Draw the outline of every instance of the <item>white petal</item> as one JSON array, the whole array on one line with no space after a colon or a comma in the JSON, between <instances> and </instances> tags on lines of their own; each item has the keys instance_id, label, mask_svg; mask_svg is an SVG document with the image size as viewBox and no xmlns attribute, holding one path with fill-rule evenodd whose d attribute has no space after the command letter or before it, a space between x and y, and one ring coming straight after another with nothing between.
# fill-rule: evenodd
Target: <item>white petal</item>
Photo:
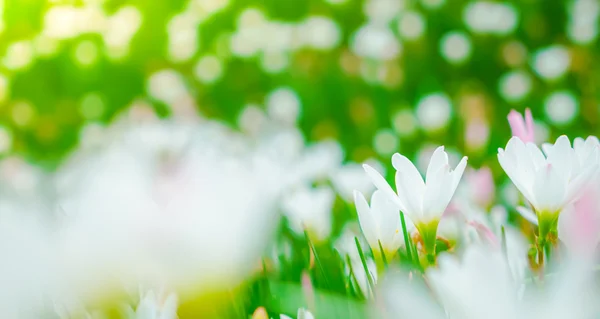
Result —
<instances>
[{"instance_id":1,"label":"white petal","mask_svg":"<svg viewBox=\"0 0 600 319\"><path fill-rule=\"evenodd\" d=\"M448 156L446 152L444 150L444 146L439 146L434 152L430 160L430 162L427 169L426 176L426 183L428 183L429 182L432 175L437 173L438 170L443 166L448 164Z\"/></svg>"},{"instance_id":2,"label":"white petal","mask_svg":"<svg viewBox=\"0 0 600 319\"><path fill-rule=\"evenodd\" d=\"M542 145L542 149L547 158L547 155L548 157L550 153L552 153L554 145L550 143L543 143Z\"/></svg>"},{"instance_id":3,"label":"white petal","mask_svg":"<svg viewBox=\"0 0 600 319\"><path fill-rule=\"evenodd\" d=\"M582 168L584 170L568 183L566 196L565 200L565 204L566 204L578 199L579 196L582 195L582 189L596 177L598 172L598 164L594 163L590 163Z\"/></svg>"},{"instance_id":4,"label":"white petal","mask_svg":"<svg viewBox=\"0 0 600 319\"><path fill-rule=\"evenodd\" d=\"M501 166L505 172L512 181L517 188L526 198L529 202L535 206L535 198L532 193L530 189L533 183L525 185L519 171L516 167L516 163L511 160L511 156L505 152L499 152L498 157L499 162Z\"/></svg>"},{"instance_id":5,"label":"white petal","mask_svg":"<svg viewBox=\"0 0 600 319\"><path fill-rule=\"evenodd\" d=\"M378 238L381 242L382 246L391 250L395 250L400 247L395 244L394 240L397 234L401 232L399 211L396 205L391 202L387 197L380 193L381 194L374 194L371 203L371 210L379 227L379 234ZM376 242L376 247L378 248Z\"/></svg>"},{"instance_id":6,"label":"white petal","mask_svg":"<svg viewBox=\"0 0 600 319\"><path fill-rule=\"evenodd\" d=\"M542 152L535 144L531 143L527 143L526 146L529 152L529 154L533 163L534 167L536 170L543 166L546 162L546 159Z\"/></svg>"},{"instance_id":7,"label":"white petal","mask_svg":"<svg viewBox=\"0 0 600 319\"><path fill-rule=\"evenodd\" d=\"M441 217L450 201L453 194L453 176L449 171L449 167L440 167L434 178L438 182L434 183L427 183L423 200L423 221L427 222L433 218L441 218Z\"/></svg>"},{"instance_id":8,"label":"white petal","mask_svg":"<svg viewBox=\"0 0 600 319\"><path fill-rule=\"evenodd\" d=\"M468 157L464 156L461 160L452 173L452 188L451 193L454 194L466 168Z\"/></svg>"},{"instance_id":9,"label":"white petal","mask_svg":"<svg viewBox=\"0 0 600 319\"><path fill-rule=\"evenodd\" d=\"M573 161L572 163L574 152L571 147L569 139L564 135L559 137L554 145L552 153L548 155L547 162L552 164L552 168L556 173L560 175L564 178L568 180L569 177L573 169Z\"/></svg>"},{"instance_id":10,"label":"white petal","mask_svg":"<svg viewBox=\"0 0 600 319\"><path fill-rule=\"evenodd\" d=\"M538 225L538 222L537 217L533 211L528 208L521 206L519 206L515 208L519 214L527 220L535 225Z\"/></svg>"},{"instance_id":11,"label":"white petal","mask_svg":"<svg viewBox=\"0 0 600 319\"><path fill-rule=\"evenodd\" d=\"M404 211L405 207L403 203L399 200L395 192L381 174L373 168L367 164L363 164L363 168L377 189L382 191L394 201L398 205L400 209Z\"/></svg>"},{"instance_id":12,"label":"white petal","mask_svg":"<svg viewBox=\"0 0 600 319\"><path fill-rule=\"evenodd\" d=\"M354 199L358 215L359 224L364 236L372 247L376 244L379 237L379 231L378 226L375 221L371 211L365 198L363 194L358 191L354 191ZM382 191L374 191L373 198L376 193Z\"/></svg>"},{"instance_id":13,"label":"white petal","mask_svg":"<svg viewBox=\"0 0 600 319\"><path fill-rule=\"evenodd\" d=\"M396 176L396 185L399 197L407 210L411 212L420 211L422 207L421 203L425 186L424 182L420 174L414 164L404 156L397 153L392 156L392 162L394 167L397 171Z\"/></svg>"},{"instance_id":14,"label":"white petal","mask_svg":"<svg viewBox=\"0 0 600 319\"><path fill-rule=\"evenodd\" d=\"M566 181L559 173L552 164L548 164L537 172L533 187L533 191L536 199L536 205L535 209L539 211L556 212L560 210L564 204L564 200L566 195Z\"/></svg>"}]
</instances>

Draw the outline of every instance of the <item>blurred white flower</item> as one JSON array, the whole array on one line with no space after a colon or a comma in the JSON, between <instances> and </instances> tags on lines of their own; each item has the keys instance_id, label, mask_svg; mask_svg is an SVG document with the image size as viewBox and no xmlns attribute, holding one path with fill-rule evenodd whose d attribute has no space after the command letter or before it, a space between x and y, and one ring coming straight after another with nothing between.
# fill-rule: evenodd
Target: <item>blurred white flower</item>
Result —
<instances>
[{"instance_id":1,"label":"blurred white flower","mask_svg":"<svg viewBox=\"0 0 600 319\"><path fill-rule=\"evenodd\" d=\"M444 35L440 40L440 51L442 56L449 62L454 64L458 64L463 63L469 59L472 50L471 41L465 33L457 31L452 31Z\"/></svg>"},{"instance_id":2,"label":"blurred white flower","mask_svg":"<svg viewBox=\"0 0 600 319\"><path fill-rule=\"evenodd\" d=\"M402 38L406 40L414 40L420 38L424 34L426 27L426 22L424 17L419 12L413 11L405 11L402 12L398 22L398 31Z\"/></svg>"},{"instance_id":3,"label":"blurred white flower","mask_svg":"<svg viewBox=\"0 0 600 319\"><path fill-rule=\"evenodd\" d=\"M403 212L410 218L419 232L425 243L427 253L432 254L435 244L437 228L440 220L455 192L467 164L467 158L463 157L455 170L451 170L448 161L448 155L442 146L437 148L431 158L424 181L414 164L406 157L397 153L392 157L392 163L396 171L396 183L397 193L393 190L383 177L369 165L364 166L365 170L372 180L376 187L390 197Z\"/></svg>"},{"instance_id":4,"label":"blurred white flower","mask_svg":"<svg viewBox=\"0 0 600 319\"><path fill-rule=\"evenodd\" d=\"M318 242L326 240L330 235L332 224L332 211L335 195L331 188L324 186L314 188L306 187L301 187L290 193L285 195L282 201L282 208L289 222L290 228L299 235L303 235L306 230L311 239Z\"/></svg>"},{"instance_id":5,"label":"blurred white flower","mask_svg":"<svg viewBox=\"0 0 600 319\"><path fill-rule=\"evenodd\" d=\"M352 51L357 55L361 57L384 61L396 59L402 51L402 46L391 30L387 26L383 26L371 24L366 24L356 31L352 37L350 46Z\"/></svg>"},{"instance_id":6,"label":"blurred white flower","mask_svg":"<svg viewBox=\"0 0 600 319\"><path fill-rule=\"evenodd\" d=\"M531 64L536 73L545 80L555 80L563 76L567 72L570 65L571 59L569 52L565 46L555 45L542 49L541 49L534 53Z\"/></svg>"},{"instance_id":7,"label":"blurred white flower","mask_svg":"<svg viewBox=\"0 0 600 319\"><path fill-rule=\"evenodd\" d=\"M133 126L115 126L106 133L104 143L79 150L63 166L57 175L56 186L60 206L65 213L59 234L57 254L61 263L60 276L65 279L66 294L83 302L136 286L141 282L151 284L164 284L176 291L190 294L218 289L236 284L250 271L264 249L277 223L276 200L279 191L274 179L278 174L278 166L252 149L249 141L219 124L207 122L199 126L180 123L160 122Z\"/></svg>"},{"instance_id":8,"label":"blurred white flower","mask_svg":"<svg viewBox=\"0 0 600 319\"><path fill-rule=\"evenodd\" d=\"M162 296L158 296L152 289L144 295L131 319L177 319L177 298L175 294L169 294L164 300L160 300Z\"/></svg>"},{"instance_id":9,"label":"blurred white flower","mask_svg":"<svg viewBox=\"0 0 600 319\"><path fill-rule=\"evenodd\" d=\"M435 131L444 128L448 123L452 114L452 105L450 100L445 94L439 93L434 93L421 98L418 102L416 108L416 115L422 127L427 131Z\"/></svg>"},{"instance_id":10,"label":"blurred white flower","mask_svg":"<svg viewBox=\"0 0 600 319\"><path fill-rule=\"evenodd\" d=\"M336 191L344 200L349 202L353 201L354 196L353 194L355 190L357 190L366 195L370 195L375 188L368 176L366 176L361 165L356 163L346 163L330 175L330 180ZM376 167L379 172L384 170L381 164L376 161L368 161L372 167Z\"/></svg>"},{"instance_id":11,"label":"blurred white flower","mask_svg":"<svg viewBox=\"0 0 600 319\"><path fill-rule=\"evenodd\" d=\"M527 96L530 92L532 88L532 83L531 76L524 71L519 70L515 70L505 74L500 78L499 83L499 91L503 98L510 102L516 102L520 101Z\"/></svg>"},{"instance_id":12,"label":"blurred white flower","mask_svg":"<svg viewBox=\"0 0 600 319\"><path fill-rule=\"evenodd\" d=\"M502 35L506 35L512 32L516 29L518 22L517 10L511 5L507 3L503 3L487 1L471 1L465 7L463 13L463 19L471 31L475 33Z\"/></svg>"},{"instance_id":13,"label":"blurred white flower","mask_svg":"<svg viewBox=\"0 0 600 319\"><path fill-rule=\"evenodd\" d=\"M545 113L552 124L559 125L566 125L572 122L575 118L579 110L579 105L576 97L571 92L565 91L559 91L551 94L545 99Z\"/></svg>"},{"instance_id":14,"label":"blurred white flower","mask_svg":"<svg viewBox=\"0 0 600 319\"><path fill-rule=\"evenodd\" d=\"M564 243L571 252L579 254L593 258L593 252L597 247L600 242L600 191L596 182L583 189L583 194L580 199L565 208L559 217L558 226L558 232L560 240Z\"/></svg>"},{"instance_id":15,"label":"blurred white flower","mask_svg":"<svg viewBox=\"0 0 600 319\"><path fill-rule=\"evenodd\" d=\"M431 293L426 290L423 284L417 281L408 282L400 277L389 280L383 288L383 292L387 313L393 313L399 317L414 318L442 319L447 317L470 319L490 318L494 319L515 318L519 319L532 318L574 318L581 319L594 317L599 309L596 302L597 290L590 281L593 275L592 268L589 264L576 261L570 262L556 274L545 282L543 291L536 287L526 287L513 281L502 254L476 245L467 248L460 261L447 254L439 257L438 268L429 268L426 274L428 285L433 291L441 307L438 307Z\"/></svg>"}]
</instances>

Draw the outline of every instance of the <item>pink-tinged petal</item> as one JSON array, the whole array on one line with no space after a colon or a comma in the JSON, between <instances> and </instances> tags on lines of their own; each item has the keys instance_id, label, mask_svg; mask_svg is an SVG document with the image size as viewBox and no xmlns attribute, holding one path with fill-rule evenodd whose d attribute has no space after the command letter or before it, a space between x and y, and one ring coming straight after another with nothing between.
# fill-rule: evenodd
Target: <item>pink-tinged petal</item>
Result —
<instances>
[{"instance_id":1,"label":"pink-tinged petal","mask_svg":"<svg viewBox=\"0 0 600 319\"><path fill-rule=\"evenodd\" d=\"M598 197L600 195L595 187L589 187L582 191L584 193L579 200L563 211L559 217L559 237L565 243L569 249L586 254L590 254L597 246L600 240L600 209Z\"/></svg>"},{"instance_id":2,"label":"pink-tinged petal","mask_svg":"<svg viewBox=\"0 0 600 319\"><path fill-rule=\"evenodd\" d=\"M487 207L492 203L495 193L495 184L493 178L492 173L489 167L483 167L476 171L470 171L467 175L468 184L472 195L476 203L483 207Z\"/></svg>"},{"instance_id":3,"label":"pink-tinged petal","mask_svg":"<svg viewBox=\"0 0 600 319\"><path fill-rule=\"evenodd\" d=\"M481 238L486 240L496 248L500 248L500 243L498 239L494 233L485 225L477 221L471 221L467 224L473 227Z\"/></svg>"},{"instance_id":4,"label":"pink-tinged petal","mask_svg":"<svg viewBox=\"0 0 600 319\"><path fill-rule=\"evenodd\" d=\"M535 130L533 118L530 108L526 108L525 113L525 124L527 135L527 142L535 143Z\"/></svg>"},{"instance_id":5,"label":"pink-tinged petal","mask_svg":"<svg viewBox=\"0 0 600 319\"><path fill-rule=\"evenodd\" d=\"M525 125L524 120L521 114L515 110L511 110L509 113L507 118L510 126L511 127L512 135L521 138L522 140L526 138L526 129Z\"/></svg>"},{"instance_id":6,"label":"pink-tinged petal","mask_svg":"<svg viewBox=\"0 0 600 319\"><path fill-rule=\"evenodd\" d=\"M525 118L518 112L512 109L507 117L509 122L513 136L519 137L522 141L534 143L535 142L534 135L534 131L533 118L530 109L526 109L525 114Z\"/></svg>"},{"instance_id":7,"label":"pink-tinged petal","mask_svg":"<svg viewBox=\"0 0 600 319\"><path fill-rule=\"evenodd\" d=\"M578 199L583 194L582 190L587 187L589 183L597 177L598 169L598 164L595 163L584 166L583 170L568 183L567 194L566 193L565 203L567 204L572 202Z\"/></svg>"}]
</instances>

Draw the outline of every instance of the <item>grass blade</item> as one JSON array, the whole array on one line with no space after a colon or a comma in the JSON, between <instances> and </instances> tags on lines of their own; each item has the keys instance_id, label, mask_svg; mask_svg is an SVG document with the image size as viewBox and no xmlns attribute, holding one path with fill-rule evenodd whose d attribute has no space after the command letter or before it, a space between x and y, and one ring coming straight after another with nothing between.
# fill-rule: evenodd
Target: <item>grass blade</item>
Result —
<instances>
[{"instance_id":1,"label":"grass blade","mask_svg":"<svg viewBox=\"0 0 600 319\"><path fill-rule=\"evenodd\" d=\"M368 268L368 266L361 246L359 241L357 237L355 237L355 241L359 254L364 270L368 280L369 285L371 292L372 295L375 296L373 279Z\"/></svg>"}]
</instances>

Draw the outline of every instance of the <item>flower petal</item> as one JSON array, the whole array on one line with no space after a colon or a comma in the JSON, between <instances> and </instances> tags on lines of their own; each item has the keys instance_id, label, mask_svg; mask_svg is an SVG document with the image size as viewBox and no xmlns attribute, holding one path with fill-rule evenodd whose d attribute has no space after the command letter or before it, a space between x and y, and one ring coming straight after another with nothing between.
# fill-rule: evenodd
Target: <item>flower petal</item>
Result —
<instances>
[{"instance_id":1,"label":"flower petal","mask_svg":"<svg viewBox=\"0 0 600 319\"><path fill-rule=\"evenodd\" d=\"M393 202L399 206L400 210L405 211L405 206L398 198L395 191L391 187L381 174L372 167L367 164L363 164L363 168L377 189L382 191L393 200Z\"/></svg>"},{"instance_id":2,"label":"flower petal","mask_svg":"<svg viewBox=\"0 0 600 319\"><path fill-rule=\"evenodd\" d=\"M358 215L359 224L364 236L371 247L376 246L379 235L379 230L371 210L363 194L358 191L354 191L354 199ZM381 191L374 191L373 198L377 192L378 192L384 195Z\"/></svg>"},{"instance_id":3,"label":"flower petal","mask_svg":"<svg viewBox=\"0 0 600 319\"><path fill-rule=\"evenodd\" d=\"M428 166L426 174L426 183L429 183L433 175L436 174L439 169L440 168L448 164L448 155L444 150L444 146L440 146L433 153Z\"/></svg>"},{"instance_id":4,"label":"flower petal","mask_svg":"<svg viewBox=\"0 0 600 319\"><path fill-rule=\"evenodd\" d=\"M537 171L533 187L533 193L535 194L536 204L535 209L538 211L544 211L552 213L557 212L562 209L566 195L567 181L559 173L552 164L548 163L545 167Z\"/></svg>"},{"instance_id":5,"label":"flower petal","mask_svg":"<svg viewBox=\"0 0 600 319\"><path fill-rule=\"evenodd\" d=\"M535 225L538 225L538 222L536 214L530 209L522 206L517 206L519 207L516 207L517 212L523 217L530 222Z\"/></svg>"}]
</instances>

